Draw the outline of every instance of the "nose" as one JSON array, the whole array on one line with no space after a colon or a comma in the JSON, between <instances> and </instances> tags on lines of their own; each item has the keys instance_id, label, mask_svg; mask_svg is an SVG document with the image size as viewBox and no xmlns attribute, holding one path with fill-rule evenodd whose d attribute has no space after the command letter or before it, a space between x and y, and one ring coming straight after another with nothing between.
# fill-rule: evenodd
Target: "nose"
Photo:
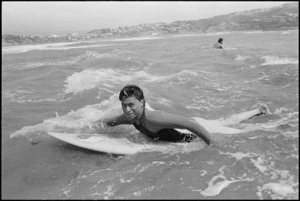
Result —
<instances>
[{"instance_id":1,"label":"nose","mask_svg":"<svg viewBox=\"0 0 300 201\"><path fill-rule=\"evenodd\" d=\"M129 106L125 106L124 109L125 113L126 112L130 111L130 107Z\"/></svg>"}]
</instances>

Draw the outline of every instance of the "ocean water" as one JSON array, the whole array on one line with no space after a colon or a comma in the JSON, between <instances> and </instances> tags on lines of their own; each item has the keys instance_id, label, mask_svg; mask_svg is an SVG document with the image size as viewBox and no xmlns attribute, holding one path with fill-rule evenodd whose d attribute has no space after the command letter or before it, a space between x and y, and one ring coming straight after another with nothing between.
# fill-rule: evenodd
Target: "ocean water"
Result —
<instances>
[{"instance_id":1,"label":"ocean water","mask_svg":"<svg viewBox=\"0 0 300 201\"><path fill-rule=\"evenodd\" d=\"M170 36L166 37L87 41L68 43L2 47L2 183L2 199L298 199L299 189L299 54L298 50L299 36L297 31L245 32L193 35ZM137 84L144 90L146 102L153 108L173 113L210 120L223 120L236 114L254 109L265 103L273 114L251 118L233 126L246 132L235 135L212 134L223 139L221 148L207 147L201 139L191 143L184 149L147 152L142 152L132 155L115 155L87 150L66 143L47 135L48 131L67 133L115 133L117 137L126 138L147 144L147 139L130 125L98 129L91 126L93 121L122 113L118 92L127 84ZM224 39L224 50L210 49L220 36Z\"/></svg>"}]
</instances>

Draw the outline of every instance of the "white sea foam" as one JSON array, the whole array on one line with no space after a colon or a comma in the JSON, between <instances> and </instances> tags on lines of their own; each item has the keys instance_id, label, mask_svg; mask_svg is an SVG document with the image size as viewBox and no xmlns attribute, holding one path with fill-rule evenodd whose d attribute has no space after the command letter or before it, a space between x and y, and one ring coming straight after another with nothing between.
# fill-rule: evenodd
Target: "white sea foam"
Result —
<instances>
[{"instance_id":1,"label":"white sea foam","mask_svg":"<svg viewBox=\"0 0 300 201\"><path fill-rule=\"evenodd\" d=\"M289 170L281 170L276 166L274 161L270 161L265 157L252 153L244 153L240 152L232 153L228 153L219 152L222 154L230 155L234 157L238 160L240 160L245 157L250 157L250 160L252 163L262 175L266 176L272 179L274 181L269 183L263 184L263 186L258 188L257 195L261 198L263 198L263 191L269 194L274 199L293 198L297 198L298 188L297 189L298 183L293 181L295 180L294 176L290 174ZM204 191L200 190L202 195L209 196L214 196L220 193L223 188L227 187L231 183L236 180L228 181L221 173L210 180L208 188ZM224 181L214 184L212 183L218 178L223 178ZM248 179L243 179L250 181L249 177Z\"/></svg>"},{"instance_id":2,"label":"white sea foam","mask_svg":"<svg viewBox=\"0 0 300 201\"><path fill-rule=\"evenodd\" d=\"M252 157L257 155L253 153L245 153L241 152L231 153L226 153L220 152L223 154L231 155L233 157L237 159L235 160L241 160L243 158L248 157Z\"/></svg>"},{"instance_id":3,"label":"white sea foam","mask_svg":"<svg viewBox=\"0 0 300 201\"><path fill-rule=\"evenodd\" d=\"M70 76L64 81L66 82L65 89L65 93L78 93L83 91L92 89L98 87L103 87L105 83L111 86L119 86L123 84L135 82L159 82L163 81L168 80L175 77L180 79L180 75L184 75L188 74L194 76L198 75L195 72L186 70L180 72L176 74L163 76L161 75L156 75L150 74L144 71L136 71L130 72L126 71L109 69L93 70L85 70L78 73L77 72Z\"/></svg>"},{"instance_id":4,"label":"white sea foam","mask_svg":"<svg viewBox=\"0 0 300 201\"><path fill-rule=\"evenodd\" d=\"M248 56L245 56L237 55L238 56L234 59L240 61L242 61L252 57Z\"/></svg>"},{"instance_id":5,"label":"white sea foam","mask_svg":"<svg viewBox=\"0 0 300 201\"><path fill-rule=\"evenodd\" d=\"M257 167L259 171L263 173L268 169L264 160L260 157L258 157L257 160L256 160L252 158L250 159L252 163L253 163L255 167Z\"/></svg>"},{"instance_id":6,"label":"white sea foam","mask_svg":"<svg viewBox=\"0 0 300 201\"><path fill-rule=\"evenodd\" d=\"M44 66L49 66L68 65L77 64L81 62L89 61L94 59L109 58L114 58L114 59L118 58L118 54L122 54L121 52L117 53L112 53L116 51L112 51L111 53L104 53L102 54L95 51L88 51L84 53L74 57L72 57L66 60L58 61L46 62L48 61L42 62L34 62L22 63L16 66L16 68L21 69L29 69L36 68Z\"/></svg>"},{"instance_id":7,"label":"white sea foam","mask_svg":"<svg viewBox=\"0 0 300 201\"><path fill-rule=\"evenodd\" d=\"M194 189L192 186L192 191L200 191L200 194L204 196L216 196L221 193L220 192L231 184L234 183L244 181L251 181L255 179L247 178L235 179L231 180L227 180L225 176L223 174L223 170L225 167L226 166L222 166L219 170L220 172L221 173L213 177L212 178L208 183L208 187L204 190L198 189ZM222 179L222 181L216 182L218 179Z\"/></svg>"},{"instance_id":8,"label":"white sea foam","mask_svg":"<svg viewBox=\"0 0 300 201\"><path fill-rule=\"evenodd\" d=\"M230 180L226 180L226 177L223 175L217 175L210 180L208 185L209 185L205 190L200 192L203 196L214 196L218 195L221 191L230 185L230 184L243 181L251 181L255 179L245 178L247 179ZM223 179L225 180L215 183L214 183L219 178Z\"/></svg>"},{"instance_id":9,"label":"white sea foam","mask_svg":"<svg viewBox=\"0 0 300 201\"><path fill-rule=\"evenodd\" d=\"M230 47L224 47L224 50L236 50L238 48Z\"/></svg>"},{"instance_id":10,"label":"white sea foam","mask_svg":"<svg viewBox=\"0 0 300 201\"><path fill-rule=\"evenodd\" d=\"M207 33L204 35L213 35L211 36L217 35L221 35L230 34L233 32L215 32L213 33Z\"/></svg>"},{"instance_id":11,"label":"white sea foam","mask_svg":"<svg viewBox=\"0 0 300 201\"><path fill-rule=\"evenodd\" d=\"M292 187L286 184L278 183L268 183L263 186L263 189L269 189L273 191L275 193L282 196L287 196L289 194L295 194L296 192Z\"/></svg>"},{"instance_id":12,"label":"white sea foam","mask_svg":"<svg viewBox=\"0 0 300 201\"><path fill-rule=\"evenodd\" d=\"M61 102L66 101L71 99L71 97L65 97L65 93L60 93L52 97L45 98L33 97L35 93L30 91L16 89L14 90L4 90L2 95L4 99L8 99L11 102L16 102L20 104L27 103L49 102Z\"/></svg>"},{"instance_id":13,"label":"white sea foam","mask_svg":"<svg viewBox=\"0 0 300 201\"><path fill-rule=\"evenodd\" d=\"M156 142L155 144L151 144L150 148L146 150L143 150L143 152L149 152L158 151L164 153L172 154L183 153L188 153L201 150L207 146L203 141L197 140L189 143L172 143Z\"/></svg>"},{"instance_id":14,"label":"white sea foam","mask_svg":"<svg viewBox=\"0 0 300 201\"><path fill-rule=\"evenodd\" d=\"M247 33L250 34L248 33L252 34L261 33L265 33L261 30L256 30L258 31L247 31L243 33Z\"/></svg>"},{"instance_id":15,"label":"white sea foam","mask_svg":"<svg viewBox=\"0 0 300 201\"><path fill-rule=\"evenodd\" d=\"M190 37L199 36L203 36L207 34L182 34L180 35L174 35L170 36L173 38L182 37Z\"/></svg>"},{"instance_id":16,"label":"white sea foam","mask_svg":"<svg viewBox=\"0 0 300 201\"><path fill-rule=\"evenodd\" d=\"M79 43L80 42L71 42L67 43L58 43L46 44L30 45L26 45L8 46L2 47L2 54L6 54L17 53L26 52L31 50L35 50L44 49L48 47L49 49L49 46L54 47L58 47L68 45Z\"/></svg>"},{"instance_id":17,"label":"white sea foam","mask_svg":"<svg viewBox=\"0 0 300 201\"><path fill-rule=\"evenodd\" d=\"M287 112L288 110L288 108L286 107L279 107L281 108L276 108L274 112L272 113L276 114L280 114L284 112Z\"/></svg>"},{"instance_id":18,"label":"white sea foam","mask_svg":"<svg viewBox=\"0 0 300 201\"><path fill-rule=\"evenodd\" d=\"M277 56L272 56L266 55L268 56L263 56L262 58L265 62L261 64L262 66L269 65L276 65L293 64L298 64L298 60L296 59L289 58L285 57L286 58L281 58Z\"/></svg>"},{"instance_id":19,"label":"white sea foam","mask_svg":"<svg viewBox=\"0 0 300 201\"><path fill-rule=\"evenodd\" d=\"M24 90L20 90L16 89L17 90L4 90L2 94L2 98L6 99L10 99L8 100L15 102L22 103L26 102L26 99L27 101L26 95L34 93L29 91Z\"/></svg>"},{"instance_id":20,"label":"white sea foam","mask_svg":"<svg viewBox=\"0 0 300 201\"><path fill-rule=\"evenodd\" d=\"M15 46L3 47L2 50L2 54L10 54L26 52L34 50L66 50L73 49L86 48L101 47L112 46L127 45L125 44L101 44L87 45L71 46L67 46L65 45L75 44L79 42L74 42L76 43L64 43L48 44L30 45Z\"/></svg>"},{"instance_id":21,"label":"white sea foam","mask_svg":"<svg viewBox=\"0 0 300 201\"><path fill-rule=\"evenodd\" d=\"M261 80L269 80L270 76L268 75L264 75L262 76L256 79Z\"/></svg>"},{"instance_id":22,"label":"white sea foam","mask_svg":"<svg viewBox=\"0 0 300 201\"><path fill-rule=\"evenodd\" d=\"M257 195L262 198L262 192L263 190L268 191L268 192L274 200L275 199L290 198L295 198L296 195L297 197L298 189L294 191L294 187L298 188L297 187L298 185L299 184L294 182L294 176L290 174L289 170L281 170L276 167L274 161L269 161L261 156L256 160L252 158L250 159L251 161L254 165L262 174L271 178L274 182L272 182L264 184L262 188L258 186L258 190Z\"/></svg>"},{"instance_id":23,"label":"white sea foam","mask_svg":"<svg viewBox=\"0 0 300 201\"><path fill-rule=\"evenodd\" d=\"M274 181L276 178L276 181L264 184L263 187L258 187L258 191L257 194L261 199L262 197L262 191L264 191L269 194L272 198L273 199L285 199L287 198L292 199L296 199L300 198L298 196L299 189L298 185L300 184L294 182L294 176L290 175L288 170L277 170L275 169L272 173L272 177L271 177Z\"/></svg>"}]
</instances>

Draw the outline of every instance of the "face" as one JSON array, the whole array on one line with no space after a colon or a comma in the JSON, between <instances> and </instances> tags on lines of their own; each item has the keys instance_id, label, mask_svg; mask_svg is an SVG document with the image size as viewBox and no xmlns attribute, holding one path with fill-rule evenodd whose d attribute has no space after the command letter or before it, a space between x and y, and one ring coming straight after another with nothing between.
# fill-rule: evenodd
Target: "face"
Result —
<instances>
[{"instance_id":1,"label":"face","mask_svg":"<svg viewBox=\"0 0 300 201\"><path fill-rule=\"evenodd\" d=\"M121 102L122 106L123 113L125 114L127 118L131 120L135 120L137 118L142 114L143 110L144 100L139 101L136 97L132 96L122 100Z\"/></svg>"}]
</instances>

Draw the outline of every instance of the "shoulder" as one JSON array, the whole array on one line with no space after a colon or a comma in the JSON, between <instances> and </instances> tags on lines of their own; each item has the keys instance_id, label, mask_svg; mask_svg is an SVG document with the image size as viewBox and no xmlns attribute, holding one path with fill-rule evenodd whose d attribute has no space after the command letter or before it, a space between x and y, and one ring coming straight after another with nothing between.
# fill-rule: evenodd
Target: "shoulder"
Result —
<instances>
[{"instance_id":1,"label":"shoulder","mask_svg":"<svg viewBox=\"0 0 300 201\"><path fill-rule=\"evenodd\" d=\"M221 47L220 43L215 43L217 44L214 44L213 48L220 48Z\"/></svg>"},{"instance_id":2,"label":"shoulder","mask_svg":"<svg viewBox=\"0 0 300 201\"><path fill-rule=\"evenodd\" d=\"M163 112L162 111L154 110L150 110L146 109L145 112L145 116L147 119L148 120L154 120L158 118Z\"/></svg>"},{"instance_id":3,"label":"shoulder","mask_svg":"<svg viewBox=\"0 0 300 201\"><path fill-rule=\"evenodd\" d=\"M178 123L188 121L192 120L188 117L184 116L175 114L162 111L157 111L159 110L152 111L146 110L145 114L148 121L152 122L153 123Z\"/></svg>"},{"instance_id":4,"label":"shoulder","mask_svg":"<svg viewBox=\"0 0 300 201\"><path fill-rule=\"evenodd\" d=\"M105 119L102 120L106 125L111 126L115 126L121 124L131 124L131 123L126 117L124 114L121 114L121 115Z\"/></svg>"}]
</instances>

